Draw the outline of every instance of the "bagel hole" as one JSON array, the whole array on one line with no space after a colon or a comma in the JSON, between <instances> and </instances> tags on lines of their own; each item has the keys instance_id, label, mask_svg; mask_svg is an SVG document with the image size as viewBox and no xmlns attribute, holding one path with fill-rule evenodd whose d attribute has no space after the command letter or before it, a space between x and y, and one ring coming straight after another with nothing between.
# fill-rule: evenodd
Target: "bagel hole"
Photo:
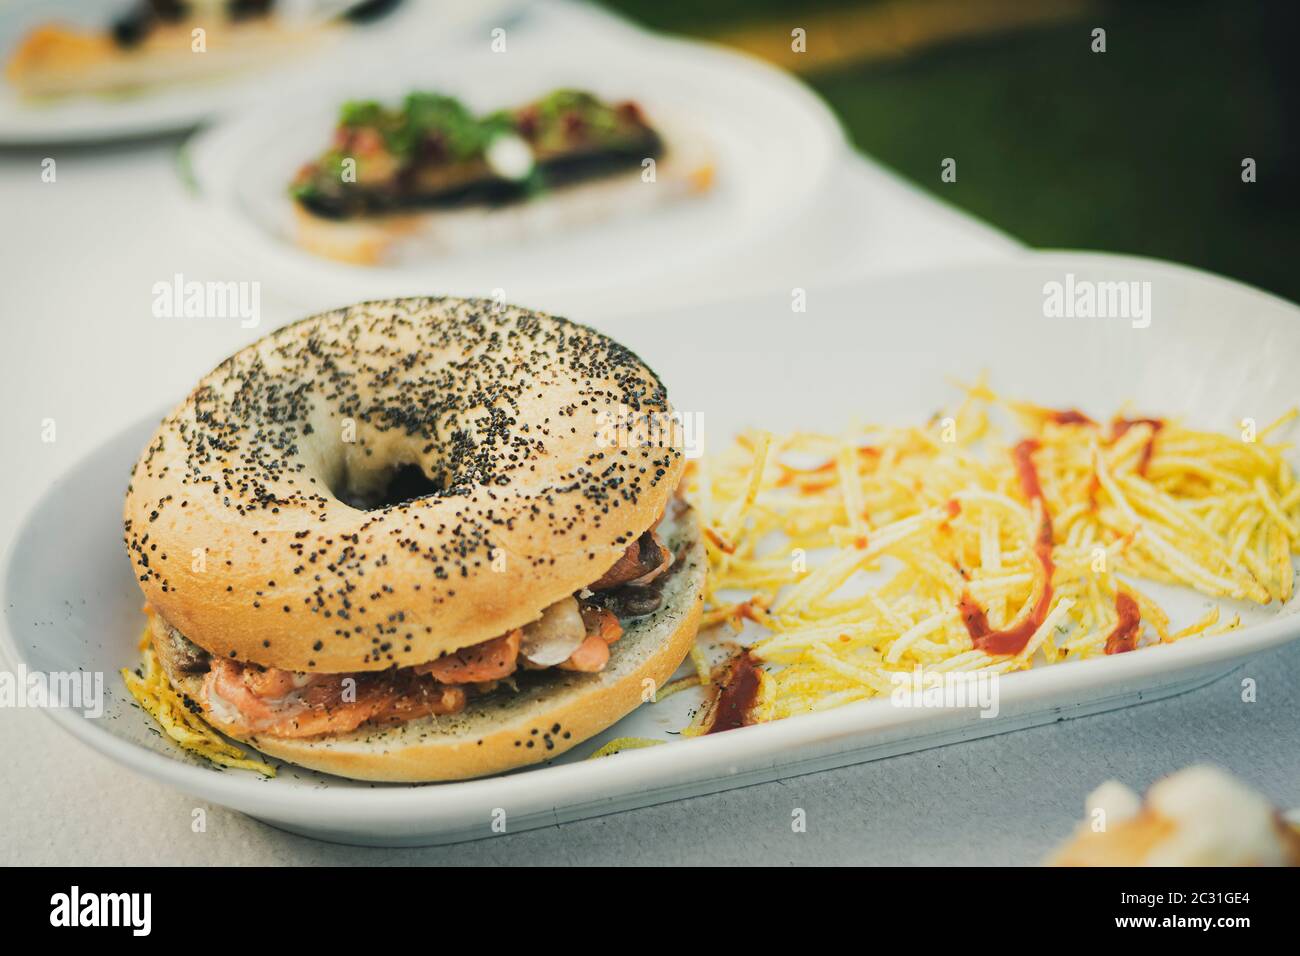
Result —
<instances>
[{"instance_id":1,"label":"bagel hole","mask_svg":"<svg viewBox=\"0 0 1300 956\"><path fill-rule=\"evenodd\" d=\"M443 482L429 477L418 464L407 463L393 467L377 481L369 483L369 487L363 488L348 486L335 492L344 503L359 510L377 510L419 499L442 494L445 490Z\"/></svg>"}]
</instances>

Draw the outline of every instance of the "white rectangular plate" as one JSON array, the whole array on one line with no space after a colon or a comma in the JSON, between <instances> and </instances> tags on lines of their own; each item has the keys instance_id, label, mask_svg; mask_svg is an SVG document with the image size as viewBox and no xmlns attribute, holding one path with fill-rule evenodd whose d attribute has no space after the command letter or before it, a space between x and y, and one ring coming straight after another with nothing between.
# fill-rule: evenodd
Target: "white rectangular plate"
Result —
<instances>
[{"instance_id":1,"label":"white rectangular plate","mask_svg":"<svg viewBox=\"0 0 1300 956\"><path fill-rule=\"evenodd\" d=\"M1230 634L1011 674L1000 681L1000 715L988 720L973 710L902 709L881 698L818 714L691 740L678 736L700 698L694 689L641 708L610 730L546 766L476 781L418 786L374 785L333 778L285 766L274 781L239 772L219 772L188 758L157 737L148 718L131 706L116 669L135 663L141 599L119 541L123 482L153 423L144 421L118 435L53 486L8 548L5 576L5 617L11 661L36 671L103 671L109 699L105 717L91 720L74 711L49 711L71 733L129 767L283 828L334 841L381 845L427 845L514 831L852 763L1122 707L1192 689L1232 670L1246 657L1300 636L1296 601L1284 608L1240 609L1246 626ZM1298 400L1293 371L1300 366L1300 309L1249 288L1179 267L1119 257L1060 253L808 292L806 313L784 296L618 321L605 330L638 352L663 377L678 408L703 417L706 444L723 442L740 427L834 429L854 420L921 423L958 394L948 381L988 373L991 384L1006 394L1105 416L1130 399L1136 411L1180 417L1193 426L1235 431L1244 417L1265 424ZM1079 280L1150 282L1151 322L1143 328L1126 319L1048 319L1043 314L1043 286L1071 274ZM663 738L671 743L594 761L584 760L605 740L627 735ZM1186 593L1173 602L1174 616L1192 616L1208 602Z\"/></svg>"}]
</instances>

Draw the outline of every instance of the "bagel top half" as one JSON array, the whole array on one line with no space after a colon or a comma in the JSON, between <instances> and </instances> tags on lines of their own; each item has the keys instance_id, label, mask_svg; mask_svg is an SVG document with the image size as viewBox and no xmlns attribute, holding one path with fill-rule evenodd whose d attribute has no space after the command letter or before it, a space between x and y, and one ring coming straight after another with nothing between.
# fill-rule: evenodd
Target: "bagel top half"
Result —
<instances>
[{"instance_id":1,"label":"bagel top half","mask_svg":"<svg viewBox=\"0 0 1300 956\"><path fill-rule=\"evenodd\" d=\"M133 470L124 508L125 543L145 598L172 626L212 654L290 670L340 672L414 665L495 637L537 619L545 607L597 580L661 514L685 466L682 452L647 428L638 441L611 441L610 421L655 423L671 412L664 386L633 352L594 331L556 317L479 300L420 298L370 302L312 317L279 330L222 362L161 424ZM344 502L382 493L398 467L415 465L429 481L427 496L366 510Z\"/></svg>"}]
</instances>

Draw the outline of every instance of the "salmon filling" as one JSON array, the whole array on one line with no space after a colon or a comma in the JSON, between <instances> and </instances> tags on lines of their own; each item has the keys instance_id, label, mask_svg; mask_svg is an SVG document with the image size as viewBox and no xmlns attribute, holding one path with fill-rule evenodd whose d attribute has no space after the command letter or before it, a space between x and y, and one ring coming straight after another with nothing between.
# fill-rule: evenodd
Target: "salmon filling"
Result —
<instances>
[{"instance_id":1,"label":"salmon filling","mask_svg":"<svg viewBox=\"0 0 1300 956\"><path fill-rule=\"evenodd\" d=\"M466 689L420 678L409 670L351 675L325 674L301 674L223 660L215 660L203 682L203 698L219 721L244 733L262 733L282 737L302 737L346 733L367 722L397 722L435 714L451 714L463 709L467 700Z\"/></svg>"},{"instance_id":2,"label":"salmon filling","mask_svg":"<svg viewBox=\"0 0 1300 956\"><path fill-rule=\"evenodd\" d=\"M520 670L558 669L587 673L603 671L610 658L610 647L624 633L616 613L598 604L568 596L545 610L538 621L423 664L384 671L343 674L302 673L225 659L213 659L171 628L171 641L154 640L158 651L178 672L203 675L201 702L217 722L237 733L296 738L348 733L366 724L396 723L432 715L454 714L464 709L471 695L487 693ZM587 590L617 594L623 588L645 589L671 566L674 557L650 529L631 545L617 563Z\"/></svg>"}]
</instances>

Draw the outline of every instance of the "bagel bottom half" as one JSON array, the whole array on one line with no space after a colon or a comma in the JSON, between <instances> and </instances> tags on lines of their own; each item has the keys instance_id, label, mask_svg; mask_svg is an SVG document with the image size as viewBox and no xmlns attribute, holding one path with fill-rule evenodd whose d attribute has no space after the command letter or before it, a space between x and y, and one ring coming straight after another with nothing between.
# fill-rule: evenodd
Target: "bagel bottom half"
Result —
<instances>
[{"instance_id":1,"label":"bagel bottom half","mask_svg":"<svg viewBox=\"0 0 1300 956\"><path fill-rule=\"evenodd\" d=\"M297 739L225 733L268 755L313 770L361 780L393 782L425 782L459 780L502 772L552 759L611 726L642 703L647 686L662 687L682 663L692 645L700 622L707 565L698 522L693 511L687 508L672 521L666 516L658 531L677 557L676 565L662 583L660 608L647 615L620 619L625 633L612 647L609 662L603 671L591 674L554 670L518 674L518 690L501 689L470 701L458 714L426 717L399 724L367 728L343 735ZM167 653L158 657L173 686L193 700L201 699L202 676L179 673Z\"/></svg>"}]
</instances>

